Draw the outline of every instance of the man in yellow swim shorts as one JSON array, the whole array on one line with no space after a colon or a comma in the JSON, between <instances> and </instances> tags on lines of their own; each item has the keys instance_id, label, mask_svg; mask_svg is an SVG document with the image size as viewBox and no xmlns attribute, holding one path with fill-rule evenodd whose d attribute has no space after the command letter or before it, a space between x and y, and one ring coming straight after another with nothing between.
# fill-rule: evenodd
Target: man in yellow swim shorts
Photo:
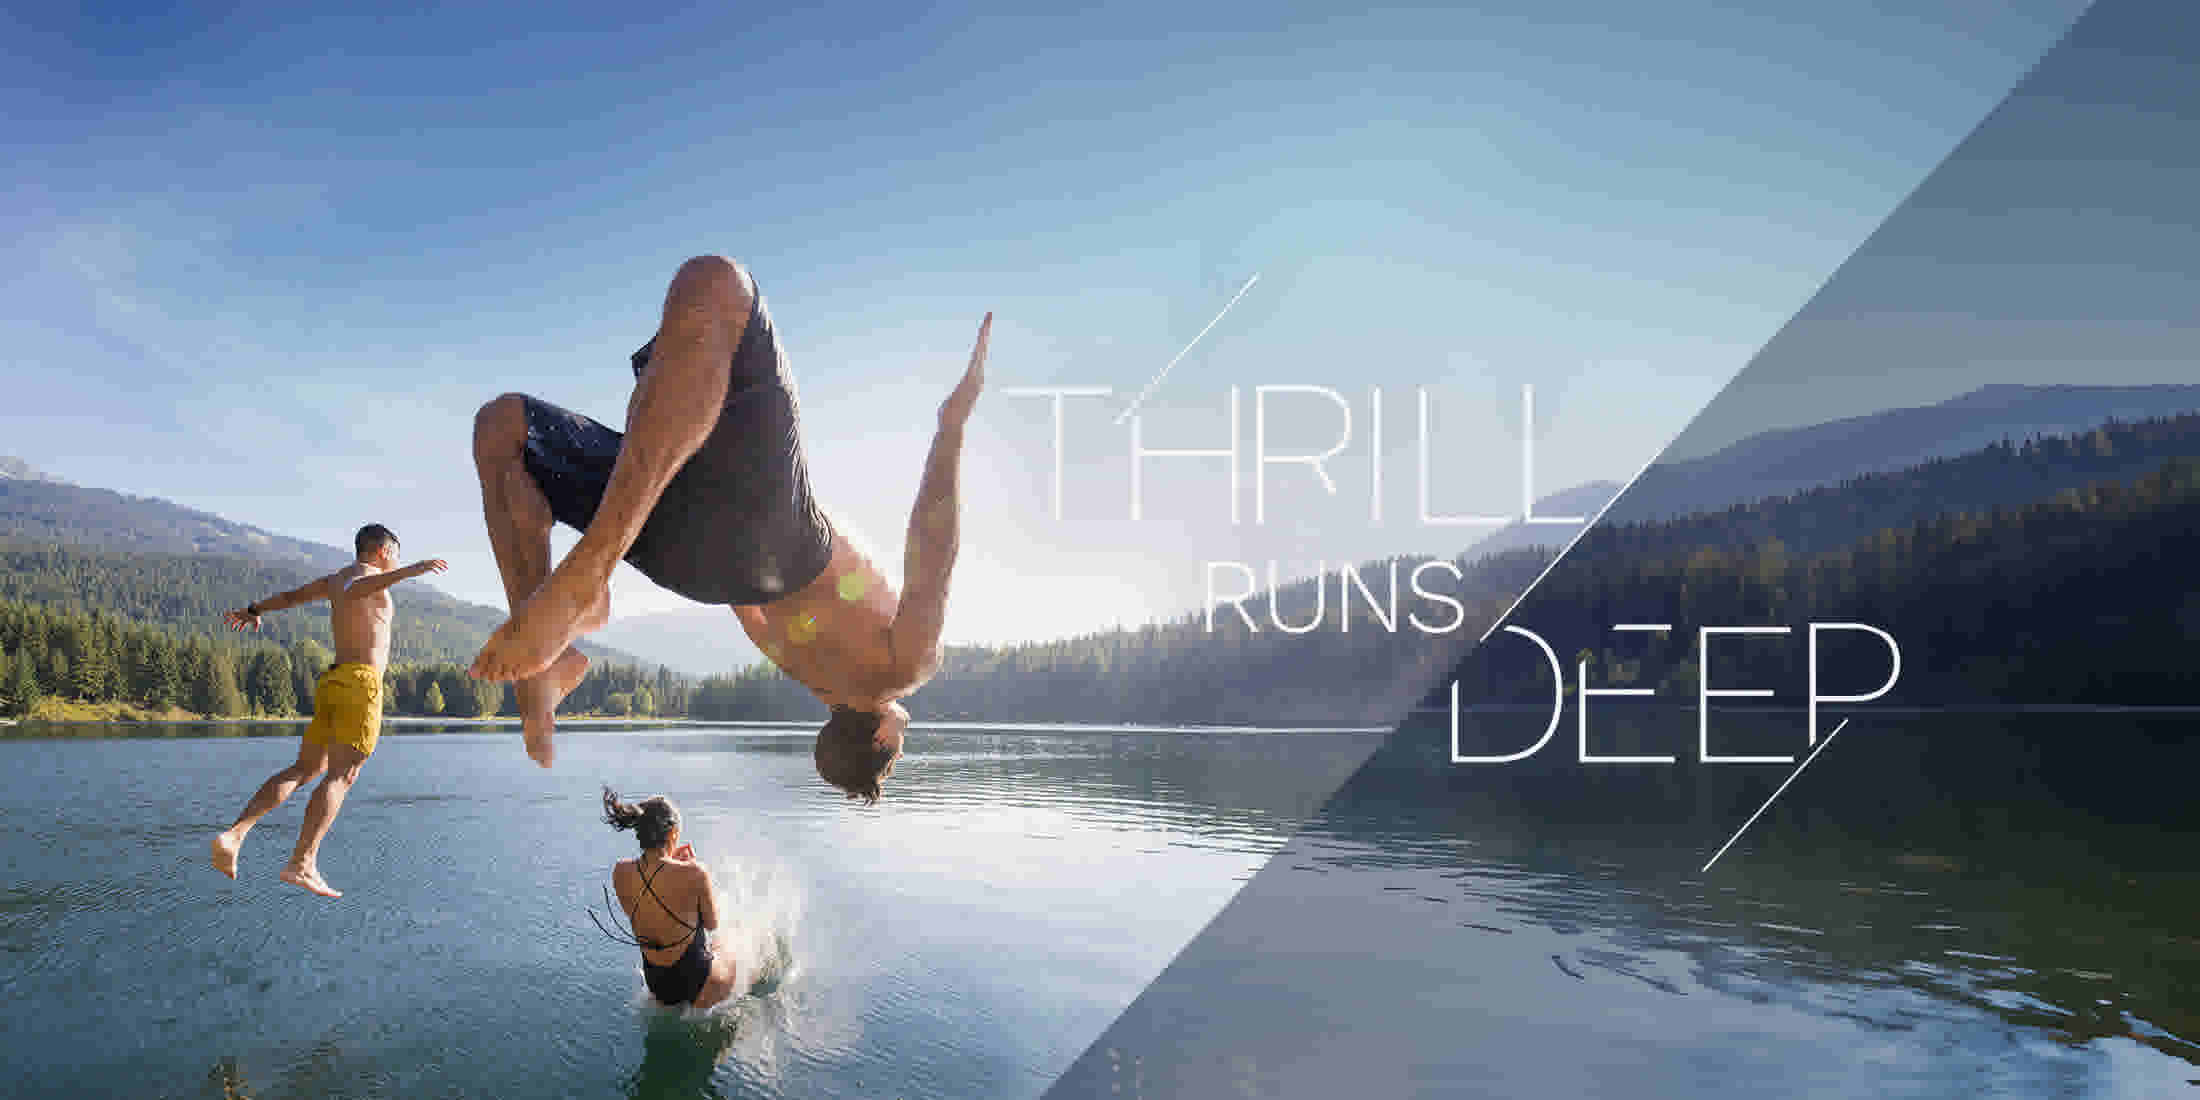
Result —
<instances>
[{"instance_id":1,"label":"man in yellow swim shorts","mask_svg":"<svg viewBox=\"0 0 2200 1100\"><path fill-rule=\"evenodd\" d=\"M264 782L234 823L211 841L213 867L234 879L242 842L258 820L283 802L300 784L327 773L310 798L292 858L279 874L281 880L330 899L342 896L323 879L317 867L318 849L360 769L377 744L382 712L382 671L387 659L394 606L388 590L405 579L446 569L443 559L430 559L397 569L398 538L383 525L369 524L355 535L356 561L341 570L224 615L232 629L258 629L263 613L328 600L336 661L319 680L313 701L314 715L303 736L297 760Z\"/></svg>"}]
</instances>

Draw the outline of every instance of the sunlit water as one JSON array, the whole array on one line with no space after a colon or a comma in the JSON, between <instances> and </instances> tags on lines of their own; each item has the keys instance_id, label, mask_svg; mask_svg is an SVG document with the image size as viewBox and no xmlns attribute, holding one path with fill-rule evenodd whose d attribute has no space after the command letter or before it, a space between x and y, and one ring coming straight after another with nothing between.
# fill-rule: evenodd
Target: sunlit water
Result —
<instances>
[{"instance_id":1,"label":"sunlit water","mask_svg":"<svg viewBox=\"0 0 2200 1100\"><path fill-rule=\"evenodd\" d=\"M884 1096L957 1098L1037 1095L1201 926L1373 742L1366 734L915 734L879 806L851 804L816 778L806 734L715 729L563 733L554 771L529 763L515 733L386 734L324 846L323 872L346 896L328 903L277 882L309 789L269 816L248 841L235 884L207 867L206 841L297 748L293 736L0 740L0 951L5 959L0 1061L25 1073L23 1094L170 1096ZM635 950L609 942L588 917L613 862L635 852L634 838L600 823L600 783L631 797L663 792L682 806L685 833L728 894L719 943L771 966L765 987L700 1020L655 1009L642 986Z\"/></svg>"},{"instance_id":2,"label":"sunlit water","mask_svg":"<svg viewBox=\"0 0 2200 1100\"><path fill-rule=\"evenodd\" d=\"M2051 797L2011 795L1987 816L1922 816L1917 774L1877 779L1869 740L1842 745L1714 876L1696 867L1778 777L1709 795L1684 784L1650 798L1690 814L1638 813L1644 791L1566 789L1573 815L1546 814L1541 793L1507 773L1465 773L1400 751L1378 757L1325 813L1308 817L1379 739L1356 733L920 732L878 807L850 804L815 779L805 734L721 729L565 733L555 771L534 768L510 732L388 736L336 824L322 867L347 896L327 904L274 881L303 807L303 791L253 834L236 884L206 868L205 840L295 748L294 737L0 740L0 948L7 962L0 1057L25 1075L10 1095L1036 1097L1067 1069L1060 1095L2164 1095L2196 1094L2192 832L2105 825ZM608 942L588 919L610 864L634 845L596 820L600 783L672 796L728 896L723 944L768 980L720 1011L698 1019L650 1006L632 949ZM1203 1015L1138 1014L1086 1051L1154 979L1200 990ZM1889 806L1883 831L1811 815L1866 787ZM1249 879L1253 886L1215 925L1221 936L1163 969Z\"/></svg>"}]
</instances>

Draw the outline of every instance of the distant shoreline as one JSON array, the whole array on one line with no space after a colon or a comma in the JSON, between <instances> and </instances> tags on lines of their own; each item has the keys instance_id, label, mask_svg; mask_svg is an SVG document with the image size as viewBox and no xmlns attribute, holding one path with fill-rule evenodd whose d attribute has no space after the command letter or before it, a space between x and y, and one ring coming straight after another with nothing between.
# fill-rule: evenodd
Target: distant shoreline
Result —
<instances>
[{"instance_id":1,"label":"distant shoreline","mask_svg":"<svg viewBox=\"0 0 2200 1100\"><path fill-rule=\"evenodd\" d=\"M1408 722L1446 716L1447 708L1415 707L1393 725L1298 723L1271 726L1133 722L1022 722L944 719L915 721L911 732L947 731L1042 734L1061 733L1271 734L1276 733L1385 734ZM311 717L139 717L0 718L0 738L22 727L93 730L196 726L221 727L304 727ZM2145 704L1991 703L1929 706L1889 705L1857 709L1889 715L1984 713L2178 715L2200 713L2200 704ZM643 717L560 713L560 724L587 728L749 729L815 730L815 720L720 720L665 716ZM515 716L460 718L397 716L384 718L384 729L430 728L435 731L518 729L521 720ZM1802 705L1719 705L1717 714L1804 714ZM1463 713L1507 713L1548 712L1546 704L1482 704L1460 708ZM1617 707L1615 712L1693 712L1694 704L1660 703Z\"/></svg>"},{"instance_id":2,"label":"distant shoreline","mask_svg":"<svg viewBox=\"0 0 2200 1100\"><path fill-rule=\"evenodd\" d=\"M114 726L119 727L175 725L304 726L311 722L311 716L259 717L148 716L134 717L33 717L26 718L0 718L0 728L28 725L49 726ZM444 718L420 716L393 716L382 719L383 728L410 726L518 726L522 720L516 716L504 717ZM643 717L576 714L559 714L558 721L629 725L674 725L697 724L679 717Z\"/></svg>"},{"instance_id":3,"label":"distant shoreline","mask_svg":"<svg viewBox=\"0 0 2200 1100\"><path fill-rule=\"evenodd\" d=\"M1287 731L1355 733L1390 732L1396 725L1306 722L1272 725L1088 721L1018 721L944 718L916 720L912 728L1029 732L1072 731L1100 729L1129 732L1270 732ZM2176 714L2200 712L2200 704L2112 704L2008 702L1929 705L1887 704L1855 709L1855 714L2000 713L2095 713ZM206 725L301 726L311 722L311 716L257 717L141 716L123 717L56 717L0 718L0 729L28 724L59 726ZM682 716L634 716L559 713L557 721L597 725L815 729L816 720L758 719L701 719ZM407 715L384 717L383 726L518 726L519 716L444 717ZM1807 709L1801 705L1723 704L1713 708L1717 714L1802 714ZM1548 703L1485 703L1460 707L1461 713L1509 713L1548 712ZM1635 703L1615 708L1615 712L1695 710L1694 703ZM1448 715L1448 708L1420 706L1401 714L1400 721Z\"/></svg>"},{"instance_id":4,"label":"distant shoreline","mask_svg":"<svg viewBox=\"0 0 2200 1100\"><path fill-rule=\"evenodd\" d=\"M1163 734L1186 735L1338 734L1368 735L1389 733L1393 727L1300 724L1272 726L940 721L913 723L911 733L945 732L989 734ZM110 720L0 719L0 739L38 740L36 733L26 736L13 731L22 727L51 732L57 738L104 733L127 734L135 730L155 735L177 727L206 727L235 729L247 736L288 736L311 720L299 718L253 719ZM560 714L560 731L578 733L653 729L815 733L816 721L736 720L568 716ZM387 733L518 732L518 718L433 719L409 717L384 721Z\"/></svg>"},{"instance_id":5,"label":"distant shoreline","mask_svg":"<svg viewBox=\"0 0 2200 1100\"><path fill-rule=\"evenodd\" d=\"M2141 713L2174 714L2200 712L2200 704L2121 704L1992 702L1949 704L1871 704L1841 708L1821 706L1821 715L1860 716L1872 713L1891 714L1970 713ZM1460 706L1461 714L1550 712L1548 703L1486 703ZM1712 709L1715 714L1763 713L1804 714L1808 708L1799 704L1750 705L1722 703ZM1668 711L1695 711L1695 702L1601 704L1616 714L1647 710ZM1406 717L1448 716L1448 707L1414 707Z\"/></svg>"}]
</instances>

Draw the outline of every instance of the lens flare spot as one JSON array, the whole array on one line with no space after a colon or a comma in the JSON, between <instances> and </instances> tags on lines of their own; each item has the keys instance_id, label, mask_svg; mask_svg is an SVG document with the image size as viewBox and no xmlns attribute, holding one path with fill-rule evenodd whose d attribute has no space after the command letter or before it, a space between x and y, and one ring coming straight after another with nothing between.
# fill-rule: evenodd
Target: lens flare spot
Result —
<instances>
[{"instance_id":1,"label":"lens flare spot","mask_svg":"<svg viewBox=\"0 0 2200 1100\"><path fill-rule=\"evenodd\" d=\"M787 629L788 639L796 645L806 644L815 639L818 629L814 615L805 613L792 620Z\"/></svg>"},{"instance_id":2,"label":"lens flare spot","mask_svg":"<svg viewBox=\"0 0 2200 1100\"><path fill-rule=\"evenodd\" d=\"M869 579L863 575L858 573L851 573L841 576L836 583L837 593L842 600L851 602L861 599L869 589Z\"/></svg>"}]
</instances>

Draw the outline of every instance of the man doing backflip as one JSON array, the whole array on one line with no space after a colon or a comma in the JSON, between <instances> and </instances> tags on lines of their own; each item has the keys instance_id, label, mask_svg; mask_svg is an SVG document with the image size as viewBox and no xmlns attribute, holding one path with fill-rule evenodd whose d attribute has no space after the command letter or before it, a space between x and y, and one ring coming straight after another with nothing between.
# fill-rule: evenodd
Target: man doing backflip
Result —
<instances>
[{"instance_id":1,"label":"man doing backflip","mask_svg":"<svg viewBox=\"0 0 2200 1100\"><path fill-rule=\"evenodd\" d=\"M584 675L589 662L571 644L606 621L610 573L622 558L662 586L703 604L726 604L764 654L832 710L814 746L819 775L852 796L874 801L901 748L908 713L896 703L937 671L949 580L958 548L958 471L963 432L982 385L991 318L987 313L964 376L942 404L907 533L903 589L898 595L873 563L833 526L811 494L800 440L797 396L769 316L747 271L725 258L706 256L686 261L671 282L656 335L630 358L637 375L623 433L530 396L509 393L484 404L476 418L474 449L488 530L512 609L469 670L479 678L514 681L528 752L541 766L551 765L554 708ZM555 521L584 532L564 559L551 567L549 533Z\"/></svg>"}]
</instances>

